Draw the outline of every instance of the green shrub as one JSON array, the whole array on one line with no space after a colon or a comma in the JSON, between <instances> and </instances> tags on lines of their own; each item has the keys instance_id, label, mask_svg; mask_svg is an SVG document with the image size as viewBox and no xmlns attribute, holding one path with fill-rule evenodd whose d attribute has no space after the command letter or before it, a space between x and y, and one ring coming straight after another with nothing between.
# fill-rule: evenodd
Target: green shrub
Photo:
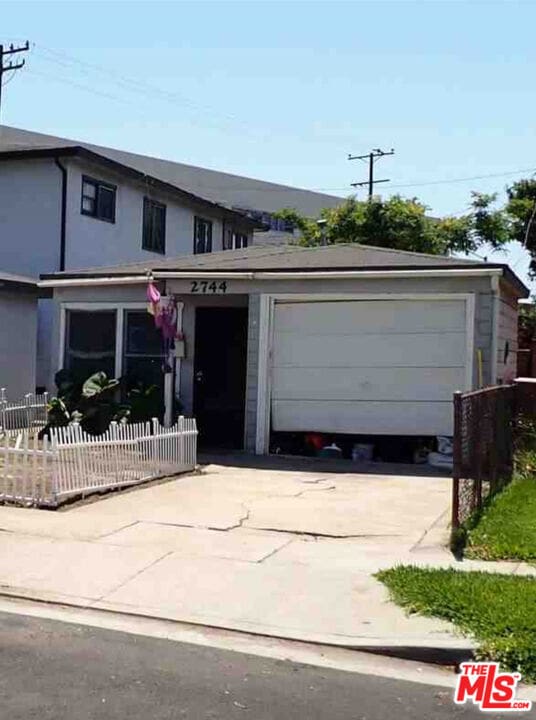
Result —
<instances>
[{"instance_id":1,"label":"green shrub","mask_svg":"<svg viewBox=\"0 0 536 720\"><path fill-rule=\"evenodd\" d=\"M529 635L525 637L521 636L498 638L486 641L479 647L476 653L477 660L487 660L499 662L503 668L513 671L519 671L522 675L525 682L536 682L536 638Z\"/></svg>"},{"instance_id":2,"label":"green shrub","mask_svg":"<svg viewBox=\"0 0 536 720\"><path fill-rule=\"evenodd\" d=\"M160 415L161 407L160 393L156 385L148 386L139 381L132 384L128 378L116 379L109 379L105 372L99 372L82 381L66 370L60 370L56 375L55 379L58 390L57 397L52 398L48 407L48 421L46 427L41 431L40 436L48 435L51 427L65 426L73 422L78 422L84 431L92 435L100 435L107 430L111 422L144 422Z\"/></svg>"}]
</instances>

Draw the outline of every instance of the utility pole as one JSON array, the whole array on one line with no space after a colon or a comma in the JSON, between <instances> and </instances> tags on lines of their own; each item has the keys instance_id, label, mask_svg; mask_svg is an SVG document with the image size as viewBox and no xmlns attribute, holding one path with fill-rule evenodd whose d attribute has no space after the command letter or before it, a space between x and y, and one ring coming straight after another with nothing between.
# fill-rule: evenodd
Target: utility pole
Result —
<instances>
[{"instance_id":1,"label":"utility pole","mask_svg":"<svg viewBox=\"0 0 536 720\"><path fill-rule=\"evenodd\" d=\"M374 185L378 183L389 182L390 179L374 180L374 164L376 160L382 157L390 155L394 155L394 150L392 147L390 151L383 151L377 147L367 154L359 156L348 155L348 160L354 160L358 159L364 161L368 160L369 166L369 177L368 181L352 183L352 187L359 187L368 185L368 196L369 200L372 198Z\"/></svg>"},{"instance_id":2,"label":"utility pole","mask_svg":"<svg viewBox=\"0 0 536 720\"><path fill-rule=\"evenodd\" d=\"M25 60L23 59L17 63L10 60L7 64L4 64L4 57L9 57L18 53L27 52L29 49L29 42L27 41L23 46L16 47L11 43L7 49L0 43L0 112L1 114L2 92L3 77L6 72L15 71L21 68L25 65Z\"/></svg>"}]
</instances>

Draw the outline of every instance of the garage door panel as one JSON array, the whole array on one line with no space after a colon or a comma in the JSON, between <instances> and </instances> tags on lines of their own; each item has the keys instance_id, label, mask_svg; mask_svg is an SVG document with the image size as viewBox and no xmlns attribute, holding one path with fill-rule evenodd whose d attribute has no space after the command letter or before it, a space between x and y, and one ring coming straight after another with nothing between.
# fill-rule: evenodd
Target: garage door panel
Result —
<instances>
[{"instance_id":1,"label":"garage door panel","mask_svg":"<svg viewBox=\"0 0 536 720\"><path fill-rule=\"evenodd\" d=\"M273 430L285 432L313 431L331 433L405 435L420 435L425 436L447 434L452 435L452 406L450 402L363 402L274 400L273 405Z\"/></svg>"},{"instance_id":2,"label":"garage door panel","mask_svg":"<svg viewBox=\"0 0 536 720\"><path fill-rule=\"evenodd\" d=\"M458 367L465 365L465 334L460 332L448 333L434 333L390 336L377 334L373 335L344 335L336 337L325 335L322 327L322 334L312 335L294 335L278 334L274 349L273 366L322 367L326 368L349 367Z\"/></svg>"},{"instance_id":3,"label":"garage door panel","mask_svg":"<svg viewBox=\"0 0 536 720\"><path fill-rule=\"evenodd\" d=\"M383 401L387 400L404 401L412 400L421 401L451 401L453 388L465 389L465 371L464 367L442 368L339 368L327 377L325 368L277 367L273 371L273 390L272 397L276 400L374 400Z\"/></svg>"},{"instance_id":4,"label":"garage door panel","mask_svg":"<svg viewBox=\"0 0 536 720\"><path fill-rule=\"evenodd\" d=\"M465 331L465 319L464 304L459 301L442 301L420 302L388 300L384 301L343 301L291 303L278 303L274 326L276 333L309 334L316 334L321 326L324 334L334 335L347 334L376 334L439 331Z\"/></svg>"},{"instance_id":5,"label":"garage door panel","mask_svg":"<svg viewBox=\"0 0 536 720\"><path fill-rule=\"evenodd\" d=\"M452 392L465 389L467 350L465 301L461 299L438 300L424 298L411 300L395 298L377 301L353 301L288 302L275 304L273 343L271 357L272 427L281 431L317 431L362 434L425 435L452 433Z\"/></svg>"}]
</instances>

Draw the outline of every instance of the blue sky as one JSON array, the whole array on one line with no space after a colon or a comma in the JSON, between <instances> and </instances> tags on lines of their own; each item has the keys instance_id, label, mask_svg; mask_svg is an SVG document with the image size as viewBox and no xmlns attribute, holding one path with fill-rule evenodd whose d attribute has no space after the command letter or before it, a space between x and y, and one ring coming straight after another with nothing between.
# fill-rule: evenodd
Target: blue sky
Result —
<instances>
[{"instance_id":1,"label":"blue sky","mask_svg":"<svg viewBox=\"0 0 536 720\"><path fill-rule=\"evenodd\" d=\"M366 165L346 160L348 153L362 154L373 147L395 148L397 154L378 163L377 176L390 178L392 182L378 187L383 195L396 192L421 198L435 214L460 213L467 209L471 190L502 192L507 183L536 171L534 136L536 97L534 92L536 4L532 2L415 1L331 2L226 2L106 2L102 1L28 2L2 2L1 41L8 42L29 39L33 46L26 65L5 87L2 115L3 123L91 141L245 175L348 195L351 181L366 179ZM513 247L507 258L524 278L528 263L522 251ZM451 182L468 176L481 179Z\"/></svg>"}]
</instances>

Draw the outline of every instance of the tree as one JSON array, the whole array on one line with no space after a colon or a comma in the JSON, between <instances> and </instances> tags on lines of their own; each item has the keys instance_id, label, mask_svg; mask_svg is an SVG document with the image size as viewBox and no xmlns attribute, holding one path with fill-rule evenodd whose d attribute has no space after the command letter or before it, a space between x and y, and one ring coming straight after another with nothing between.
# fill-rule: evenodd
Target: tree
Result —
<instances>
[{"instance_id":1,"label":"tree","mask_svg":"<svg viewBox=\"0 0 536 720\"><path fill-rule=\"evenodd\" d=\"M536 275L536 179L522 179L507 188L507 201L504 210L509 223L510 239L517 241L526 247L531 256L531 272Z\"/></svg>"},{"instance_id":2,"label":"tree","mask_svg":"<svg viewBox=\"0 0 536 720\"><path fill-rule=\"evenodd\" d=\"M434 218L427 215L429 208L415 198L407 199L397 195L385 200L375 197L363 203L351 197L335 208L322 210L320 217L326 221L322 227L315 221L302 216L294 210L288 209L277 212L277 216L290 222L301 232L300 244L306 245L331 244L345 242L372 245L410 251L442 255L452 252L473 252L485 242L498 249L510 239L509 222L502 210L493 208L497 196L472 193L471 209L467 214L457 217Z\"/></svg>"}]
</instances>

